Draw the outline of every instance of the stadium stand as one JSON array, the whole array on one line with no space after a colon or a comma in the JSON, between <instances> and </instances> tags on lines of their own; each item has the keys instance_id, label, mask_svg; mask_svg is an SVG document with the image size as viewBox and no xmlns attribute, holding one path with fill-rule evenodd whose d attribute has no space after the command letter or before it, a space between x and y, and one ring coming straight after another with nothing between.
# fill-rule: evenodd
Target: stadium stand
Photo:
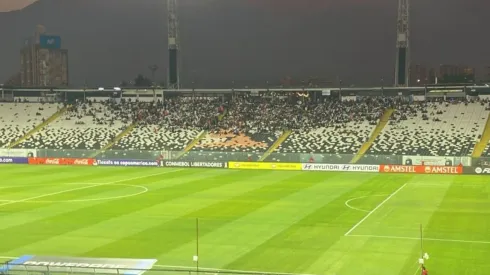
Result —
<instances>
[{"instance_id":1,"label":"stadium stand","mask_svg":"<svg viewBox=\"0 0 490 275\"><path fill-rule=\"evenodd\" d=\"M333 159L340 161L348 162L370 136L376 126L379 119L387 108L392 107L393 101L382 97L376 98L361 98L356 101L328 101L307 106L299 119L300 120L294 132L276 149L275 153L268 159L271 161L283 161L289 158L290 153L298 153L311 156L306 159L314 161L319 161L319 159ZM321 156L314 157L312 156L321 154Z\"/></svg>"},{"instance_id":2,"label":"stadium stand","mask_svg":"<svg viewBox=\"0 0 490 275\"><path fill-rule=\"evenodd\" d=\"M160 102L154 103L150 102L142 103L138 103L132 108L134 113L138 120L138 124L133 131L116 143L111 149L114 150L158 150L181 151L204 129L208 129L217 123L219 116L224 110L223 103L215 98L182 98L167 99L164 103Z\"/></svg>"},{"instance_id":3,"label":"stadium stand","mask_svg":"<svg viewBox=\"0 0 490 275\"><path fill-rule=\"evenodd\" d=\"M24 136L45 120L57 112L61 105L52 103L27 102L26 99L21 99L20 102L6 103L0 103L0 147L8 146L10 144L18 140Z\"/></svg>"},{"instance_id":4,"label":"stadium stand","mask_svg":"<svg viewBox=\"0 0 490 275\"><path fill-rule=\"evenodd\" d=\"M487 145L482 155L482 157L490 157L490 143L488 144Z\"/></svg>"},{"instance_id":5,"label":"stadium stand","mask_svg":"<svg viewBox=\"0 0 490 275\"><path fill-rule=\"evenodd\" d=\"M115 104L108 101L98 103L89 101L85 103L78 103L68 108L68 111L62 116L52 123L46 126L26 140L16 146L16 148L64 149L84 149L95 150L100 149L108 143L131 122L131 113L127 111L123 105Z\"/></svg>"},{"instance_id":6,"label":"stadium stand","mask_svg":"<svg viewBox=\"0 0 490 275\"><path fill-rule=\"evenodd\" d=\"M223 118L192 150L187 156L197 159L204 160L219 160L225 157L234 160L258 160L263 153L267 150L282 133L283 130L290 127L295 127L296 116L300 110L301 105L295 102L290 102L286 98L274 97L276 98L268 97L240 96L235 98L230 104L227 114Z\"/></svg>"},{"instance_id":7,"label":"stadium stand","mask_svg":"<svg viewBox=\"0 0 490 275\"><path fill-rule=\"evenodd\" d=\"M174 127L164 128L160 128L157 126L138 126L128 135L124 137L111 148L113 150L146 150L157 151L161 150L176 151L180 151L198 135L199 131L197 128L193 129L186 129Z\"/></svg>"},{"instance_id":8,"label":"stadium stand","mask_svg":"<svg viewBox=\"0 0 490 275\"><path fill-rule=\"evenodd\" d=\"M368 152L368 154L381 155L415 155L438 156L469 156L480 137L484 129L489 110L485 110L485 105L480 102L452 101L439 101L437 102L423 102L397 106L391 122L385 128Z\"/></svg>"},{"instance_id":9,"label":"stadium stand","mask_svg":"<svg viewBox=\"0 0 490 275\"><path fill-rule=\"evenodd\" d=\"M389 122L359 163L388 163L396 155L469 156L482 135L490 108L488 101L469 102L461 101L407 102L394 97L359 97L354 101L344 101L322 98L318 101L309 99L307 95L299 93L286 96L273 95L269 97L246 95L236 95L229 103L218 97L166 97L164 101L139 101L132 99L112 99L80 101L73 105L60 117L18 144L14 148L29 148L67 150L102 150L105 156L136 158L148 151L150 158L161 155L163 151L174 151L188 160L243 161L256 161L264 157L266 161L319 162L348 163L372 134L380 118L388 108L396 109ZM61 104L17 102L13 103L0 103L0 147L6 147L26 134L62 108ZM490 157L490 143L485 149L483 156ZM127 128L128 135L114 139ZM290 129L283 139L279 139L286 129Z\"/></svg>"}]
</instances>

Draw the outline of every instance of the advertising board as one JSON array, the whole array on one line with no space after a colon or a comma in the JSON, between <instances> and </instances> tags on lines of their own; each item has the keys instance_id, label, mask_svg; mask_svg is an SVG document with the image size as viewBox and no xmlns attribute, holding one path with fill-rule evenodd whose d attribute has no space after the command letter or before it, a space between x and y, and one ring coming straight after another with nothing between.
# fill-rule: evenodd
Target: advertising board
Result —
<instances>
[{"instance_id":1,"label":"advertising board","mask_svg":"<svg viewBox=\"0 0 490 275\"><path fill-rule=\"evenodd\" d=\"M160 166L158 161L135 160L115 160L97 159L94 164L94 165L103 166L135 166L152 167L156 167Z\"/></svg>"},{"instance_id":2,"label":"advertising board","mask_svg":"<svg viewBox=\"0 0 490 275\"><path fill-rule=\"evenodd\" d=\"M200 168L227 168L228 166L226 162L199 162L179 161L162 161L161 166L166 167L179 167Z\"/></svg>"},{"instance_id":3,"label":"advertising board","mask_svg":"<svg viewBox=\"0 0 490 275\"><path fill-rule=\"evenodd\" d=\"M229 169L239 169L260 170L302 170L302 165L299 163L280 163L260 162L229 162L228 165L229 165Z\"/></svg>"},{"instance_id":4,"label":"advertising board","mask_svg":"<svg viewBox=\"0 0 490 275\"><path fill-rule=\"evenodd\" d=\"M402 158L404 166L405 165L423 165L442 166L453 166L455 163L454 157L449 157L429 156L403 156Z\"/></svg>"},{"instance_id":5,"label":"advertising board","mask_svg":"<svg viewBox=\"0 0 490 275\"><path fill-rule=\"evenodd\" d=\"M302 166L302 170L305 171L332 171L355 172L364 172L379 173L380 166L378 165L367 165L345 164L321 164L303 163Z\"/></svg>"},{"instance_id":6,"label":"advertising board","mask_svg":"<svg viewBox=\"0 0 490 275\"><path fill-rule=\"evenodd\" d=\"M35 149L0 149L0 157L36 157L37 150Z\"/></svg>"},{"instance_id":7,"label":"advertising board","mask_svg":"<svg viewBox=\"0 0 490 275\"><path fill-rule=\"evenodd\" d=\"M26 157L0 157L0 164L27 164L28 162L28 158Z\"/></svg>"},{"instance_id":8,"label":"advertising board","mask_svg":"<svg viewBox=\"0 0 490 275\"><path fill-rule=\"evenodd\" d=\"M60 36L50 35L41 35L39 38L39 46L44 49L61 49L61 38Z\"/></svg>"},{"instance_id":9,"label":"advertising board","mask_svg":"<svg viewBox=\"0 0 490 275\"><path fill-rule=\"evenodd\" d=\"M145 271L150 270L157 261L156 259L134 259L112 258L89 258L46 256L24 255L10 261L5 265L0 267L0 271L3 273L18 273L27 270L33 273L39 274L54 273L64 274L68 273L72 273L82 274L86 273L97 274L123 274L120 270L124 270L125 275L142 275ZM76 272L72 272L75 268Z\"/></svg>"},{"instance_id":10,"label":"advertising board","mask_svg":"<svg viewBox=\"0 0 490 275\"><path fill-rule=\"evenodd\" d=\"M382 173L403 173L426 174L463 174L463 166L418 166L396 165L381 165L379 172Z\"/></svg>"},{"instance_id":11,"label":"advertising board","mask_svg":"<svg viewBox=\"0 0 490 275\"><path fill-rule=\"evenodd\" d=\"M490 167L464 167L463 172L465 174L482 175L489 175L490 177Z\"/></svg>"},{"instance_id":12,"label":"advertising board","mask_svg":"<svg viewBox=\"0 0 490 275\"><path fill-rule=\"evenodd\" d=\"M96 163L95 159L83 158L43 158L36 157L32 158L28 158L28 164L31 165L72 165L91 166L95 164L93 163Z\"/></svg>"}]
</instances>

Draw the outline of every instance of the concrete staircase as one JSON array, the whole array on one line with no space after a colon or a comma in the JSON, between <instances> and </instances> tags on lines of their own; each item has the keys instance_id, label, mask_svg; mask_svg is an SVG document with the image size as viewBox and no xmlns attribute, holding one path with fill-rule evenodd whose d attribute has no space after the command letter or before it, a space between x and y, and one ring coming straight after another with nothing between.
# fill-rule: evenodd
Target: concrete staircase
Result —
<instances>
[{"instance_id":1,"label":"concrete staircase","mask_svg":"<svg viewBox=\"0 0 490 275\"><path fill-rule=\"evenodd\" d=\"M7 148L11 149L18 145L29 138L37 132L39 131L49 124L54 121L62 115L67 111L67 107L65 107L59 110L43 122L30 131L24 136L17 140L11 143Z\"/></svg>"},{"instance_id":2,"label":"concrete staircase","mask_svg":"<svg viewBox=\"0 0 490 275\"><path fill-rule=\"evenodd\" d=\"M389 109L385 111L376 127L372 133L369 139L363 144L358 152L351 161L352 164L357 163L364 155L369 149L372 145L373 143L382 131L389 121L390 118L394 111L394 109Z\"/></svg>"},{"instance_id":3,"label":"concrete staircase","mask_svg":"<svg viewBox=\"0 0 490 275\"><path fill-rule=\"evenodd\" d=\"M93 158L109 149L122 139L124 137L130 133L137 125L137 123L132 123L134 124L129 125L126 129L119 133L114 139L114 140L109 143L100 150L95 153L91 156Z\"/></svg>"},{"instance_id":4,"label":"concrete staircase","mask_svg":"<svg viewBox=\"0 0 490 275\"><path fill-rule=\"evenodd\" d=\"M260 157L259 161L263 161L280 146L291 134L293 132L289 130L287 131L286 131L275 141L273 145L271 145L261 158Z\"/></svg>"},{"instance_id":5,"label":"concrete staircase","mask_svg":"<svg viewBox=\"0 0 490 275\"><path fill-rule=\"evenodd\" d=\"M483 153L486 147L486 146L490 140L490 112L489 114L484 131L480 140L475 146L472 155L473 158L480 158Z\"/></svg>"},{"instance_id":6,"label":"concrete staircase","mask_svg":"<svg viewBox=\"0 0 490 275\"><path fill-rule=\"evenodd\" d=\"M191 150L192 150L193 147L198 144L200 140L201 140L208 135L208 131L205 131L203 130L185 147L183 151L178 154L177 159L179 159L182 157Z\"/></svg>"}]
</instances>

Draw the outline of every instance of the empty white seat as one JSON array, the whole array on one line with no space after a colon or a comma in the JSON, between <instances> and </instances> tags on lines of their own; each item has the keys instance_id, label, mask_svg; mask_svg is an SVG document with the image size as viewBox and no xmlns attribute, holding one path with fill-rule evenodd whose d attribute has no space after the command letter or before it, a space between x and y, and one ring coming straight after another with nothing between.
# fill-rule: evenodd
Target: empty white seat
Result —
<instances>
[{"instance_id":1,"label":"empty white seat","mask_svg":"<svg viewBox=\"0 0 490 275\"><path fill-rule=\"evenodd\" d=\"M466 104L462 103L432 103L424 107L428 120L422 120L422 110L418 108L416 115L409 115L406 120L394 121L390 122L385 128L368 151L368 154L379 155L416 155L439 156L470 156L474 147L479 140L483 132L488 115L488 111L479 103L470 103ZM441 121L434 121L435 118Z\"/></svg>"},{"instance_id":2,"label":"empty white seat","mask_svg":"<svg viewBox=\"0 0 490 275\"><path fill-rule=\"evenodd\" d=\"M99 103L83 104L67 112L56 120L48 125L20 144L15 147L20 148L58 149L77 149L98 150L109 144L115 137L129 125L129 121L122 119L119 112L106 105Z\"/></svg>"},{"instance_id":3,"label":"empty white seat","mask_svg":"<svg viewBox=\"0 0 490 275\"><path fill-rule=\"evenodd\" d=\"M164 150L171 151L181 151L199 134L199 130L197 128L189 129L174 128L170 127L162 128L158 126L142 126L134 128L132 132L125 136L112 147L111 150L143 150L160 151Z\"/></svg>"},{"instance_id":4,"label":"empty white seat","mask_svg":"<svg viewBox=\"0 0 490 275\"><path fill-rule=\"evenodd\" d=\"M21 103L0 103L0 147L7 146L11 143L19 139L39 125L46 119L50 117L60 109L60 104L42 103L23 102Z\"/></svg>"}]
</instances>

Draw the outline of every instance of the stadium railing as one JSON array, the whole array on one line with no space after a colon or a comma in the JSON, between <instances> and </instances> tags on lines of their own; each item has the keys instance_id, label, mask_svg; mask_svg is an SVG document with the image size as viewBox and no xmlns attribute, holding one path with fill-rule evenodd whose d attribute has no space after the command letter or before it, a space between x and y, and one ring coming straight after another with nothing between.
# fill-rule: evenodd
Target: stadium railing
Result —
<instances>
[{"instance_id":1,"label":"stadium railing","mask_svg":"<svg viewBox=\"0 0 490 275\"><path fill-rule=\"evenodd\" d=\"M164 267L164 266L157 268L154 267L148 270L113 268L65 267L53 266L46 266L4 263L6 264L1 265L0 274L5 275L89 275L113 275L117 274L126 275L195 275L199 274L214 275L251 275L293 275L289 273L277 273L271 272L249 271L229 270L194 267Z\"/></svg>"}]
</instances>

